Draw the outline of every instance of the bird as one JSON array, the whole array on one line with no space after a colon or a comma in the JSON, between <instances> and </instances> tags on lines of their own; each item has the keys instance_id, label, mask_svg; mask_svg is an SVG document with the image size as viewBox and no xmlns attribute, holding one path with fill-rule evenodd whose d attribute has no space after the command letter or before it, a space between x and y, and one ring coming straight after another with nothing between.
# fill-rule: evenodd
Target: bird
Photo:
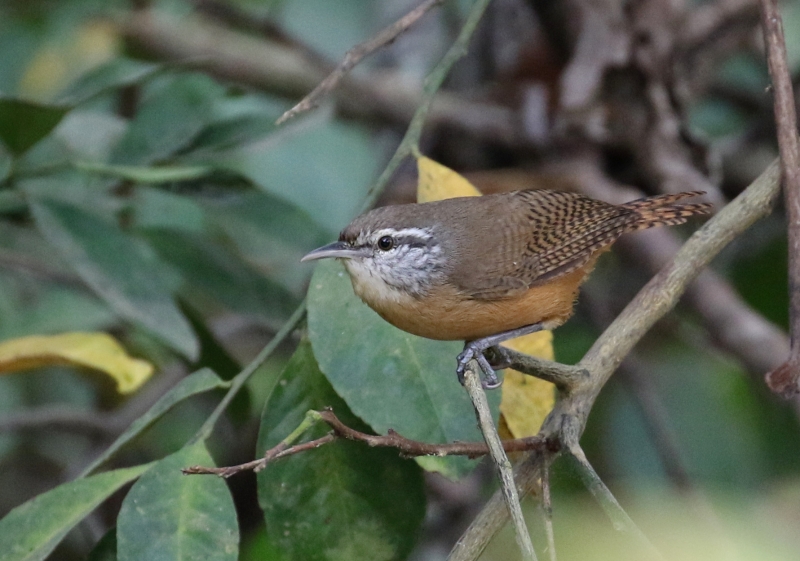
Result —
<instances>
[{"instance_id":1,"label":"bird","mask_svg":"<svg viewBox=\"0 0 800 561\"><path fill-rule=\"evenodd\" d=\"M343 261L356 295L385 320L404 331L433 340L465 340L464 350L457 358L456 373L463 384L466 364L474 358L484 372L483 387L494 388L500 384L484 353L488 348L524 334L560 326L572 315L580 287L594 268L597 260L623 234L652 227L684 224L691 216L709 214L713 208L708 202L686 203L682 200L705 194L701 190L647 197L616 205L571 192L542 189L531 189L473 197L460 197L431 202L378 207L359 216L341 231L338 241L308 252L301 261L335 258Z\"/></svg>"}]
</instances>

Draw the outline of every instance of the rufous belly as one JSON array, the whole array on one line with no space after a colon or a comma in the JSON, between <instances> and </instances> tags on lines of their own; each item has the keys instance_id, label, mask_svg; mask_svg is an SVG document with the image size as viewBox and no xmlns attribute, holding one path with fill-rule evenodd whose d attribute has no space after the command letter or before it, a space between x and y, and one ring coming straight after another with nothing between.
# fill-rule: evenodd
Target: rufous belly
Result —
<instances>
[{"instance_id":1,"label":"rufous belly","mask_svg":"<svg viewBox=\"0 0 800 561\"><path fill-rule=\"evenodd\" d=\"M362 299L388 322L405 331L427 338L441 340L473 340L532 324L541 322L547 330L563 324L571 315L579 287L589 272L590 266L581 268L540 286L535 286L518 295L489 301L468 298L453 287L446 285L433 290L424 297L416 298L409 296L393 300L383 299L372 302L361 293Z\"/></svg>"}]
</instances>

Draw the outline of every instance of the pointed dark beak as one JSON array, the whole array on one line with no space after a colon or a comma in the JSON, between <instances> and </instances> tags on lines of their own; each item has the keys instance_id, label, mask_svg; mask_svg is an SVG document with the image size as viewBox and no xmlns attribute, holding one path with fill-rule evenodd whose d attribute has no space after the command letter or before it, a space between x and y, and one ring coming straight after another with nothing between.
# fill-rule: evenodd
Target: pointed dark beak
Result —
<instances>
[{"instance_id":1,"label":"pointed dark beak","mask_svg":"<svg viewBox=\"0 0 800 561\"><path fill-rule=\"evenodd\" d=\"M369 248L353 248L346 243L339 241L323 246L312 251L305 255L300 261L303 262L328 258L348 258L365 257L369 253Z\"/></svg>"}]
</instances>

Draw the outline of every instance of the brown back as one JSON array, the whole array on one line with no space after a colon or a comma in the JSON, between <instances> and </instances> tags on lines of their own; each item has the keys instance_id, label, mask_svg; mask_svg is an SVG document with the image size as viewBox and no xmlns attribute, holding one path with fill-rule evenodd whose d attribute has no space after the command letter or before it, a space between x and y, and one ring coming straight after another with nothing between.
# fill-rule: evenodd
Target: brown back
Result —
<instances>
[{"instance_id":1,"label":"brown back","mask_svg":"<svg viewBox=\"0 0 800 561\"><path fill-rule=\"evenodd\" d=\"M484 197L484 214L465 221L456 230L456 243L445 251L456 251L460 248L481 247L482 251L472 253L474 258L453 260L457 264L448 279L471 297L477 299L493 299L517 296L531 287L548 282L586 265L592 257L612 244L624 233L660 225L670 225L684 223L690 216L710 213L711 205L705 203L677 204L680 200L702 194L698 192L691 192L645 198L617 206L573 193L543 190L527 190Z\"/></svg>"}]
</instances>

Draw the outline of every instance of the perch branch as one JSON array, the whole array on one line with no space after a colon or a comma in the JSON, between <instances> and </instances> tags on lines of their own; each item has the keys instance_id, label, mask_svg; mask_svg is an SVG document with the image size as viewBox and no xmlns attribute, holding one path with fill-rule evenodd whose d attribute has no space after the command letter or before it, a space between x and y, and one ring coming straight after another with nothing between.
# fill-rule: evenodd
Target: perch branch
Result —
<instances>
[{"instance_id":1,"label":"perch branch","mask_svg":"<svg viewBox=\"0 0 800 561\"><path fill-rule=\"evenodd\" d=\"M388 435L372 435L358 431L344 424L330 409L320 411L310 411L304 421L288 437L266 452L262 458L238 465L218 468L214 467L194 466L183 471L188 474L213 474L228 478L243 471L260 471L272 461L317 448L341 438L362 442L371 447L384 447L397 449L405 457L459 455L474 458L489 454L489 450L486 444L481 442L460 442L441 444L434 444L416 441L404 437L391 430ZM545 441L538 436L502 441L503 449L507 452L515 452L545 449L553 451L558 449L558 443ZM309 418L326 423L333 430L329 435L300 444L290 446L310 425L305 421Z\"/></svg>"},{"instance_id":2,"label":"perch branch","mask_svg":"<svg viewBox=\"0 0 800 561\"><path fill-rule=\"evenodd\" d=\"M485 355L492 364L502 364L503 368L510 368L531 376L553 383L560 390L567 391L578 386L581 382L589 377L589 371L578 367L542 359L500 346L495 346L485 351Z\"/></svg>"},{"instance_id":3,"label":"perch branch","mask_svg":"<svg viewBox=\"0 0 800 561\"><path fill-rule=\"evenodd\" d=\"M332 72L298 103L286 112L276 121L277 126L296 116L317 106L321 99L335 89L341 80L365 57L379 49L393 42L420 19L430 10L445 0L427 0L396 21L382 30L372 38L349 49L343 60Z\"/></svg>"},{"instance_id":4,"label":"perch branch","mask_svg":"<svg viewBox=\"0 0 800 561\"><path fill-rule=\"evenodd\" d=\"M787 61L786 48L781 18L776 0L760 0L762 25L767 52L767 59L774 92L774 110L783 175L783 186L788 228L788 253L790 337L790 353L787 361L767 374L766 380L771 390L788 398L800 392L800 292L800 148L798 139L796 109L793 87Z\"/></svg>"},{"instance_id":5,"label":"perch branch","mask_svg":"<svg viewBox=\"0 0 800 561\"><path fill-rule=\"evenodd\" d=\"M518 545L525 561L537 561L537 559L523 515L511 465L505 452L493 421L492 416L479 374L479 364L474 360L467 364L464 379L464 386L468 393L475 409L479 427L489 449L491 457L495 466L503 495L511 517Z\"/></svg>"}]
</instances>

